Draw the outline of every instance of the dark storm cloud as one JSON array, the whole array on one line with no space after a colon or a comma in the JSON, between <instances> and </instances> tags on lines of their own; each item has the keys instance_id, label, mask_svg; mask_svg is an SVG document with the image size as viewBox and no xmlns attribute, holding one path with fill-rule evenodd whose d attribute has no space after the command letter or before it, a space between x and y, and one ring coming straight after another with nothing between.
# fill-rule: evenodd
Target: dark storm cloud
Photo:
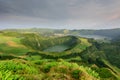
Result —
<instances>
[{"instance_id":1,"label":"dark storm cloud","mask_svg":"<svg viewBox=\"0 0 120 80\"><path fill-rule=\"evenodd\" d=\"M120 0L0 0L0 24L4 25L4 24L8 23L9 24L20 24L25 25L29 24L36 25L42 24L44 27L44 24L50 26L54 26L50 24L53 24L58 26L59 24L63 25L67 25L74 26L73 28L96 28L97 26L101 26L105 24L109 24L109 22L116 21L115 23L116 23L115 25L119 24L120 16ZM111 27L114 26L113 23Z\"/></svg>"},{"instance_id":2,"label":"dark storm cloud","mask_svg":"<svg viewBox=\"0 0 120 80\"><path fill-rule=\"evenodd\" d=\"M4 2L0 1L0 14L9 13L9 7L4 4Z\"/></svg>"},{"instance_id":3,"label":"dark storm cloud","mask_svg":"<svg viewBox=\"0 0 120 80\"><path fill-rule=\"evenodd\" d=\"M60 4L64 4L64 2L60 2L59 4L59 0L57 3L55 0L49 1L51 0L3 0L5 1L1 0L0 1L1 5L0 6L1 8L0 9L1 13L8 13L16 15L21 15L19 16L23 15L24 16L37 17L51 19L61 19L61 18L63 19L67 17L67 15L64 15L68 12L67 11L66 7L65 7ZM9 7L6 7L7 6Z\"/></svg>"}]
</instances>

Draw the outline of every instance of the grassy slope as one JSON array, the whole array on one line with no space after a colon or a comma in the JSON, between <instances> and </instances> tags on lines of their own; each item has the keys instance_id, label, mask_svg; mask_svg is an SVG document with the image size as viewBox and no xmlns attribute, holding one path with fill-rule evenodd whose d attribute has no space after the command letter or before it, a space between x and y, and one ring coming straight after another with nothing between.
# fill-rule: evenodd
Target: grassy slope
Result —
<instances>
[{"instance_id":1,"label":"grassy slope","mask_svg":"<svg viewBox=\"0 0 120 80\"><path fill-rule=\"evenodd\" d=\"M97 43L93 41L93 46L92 46L88 48L87 49L87 50L82 53L81 54L82 60L86 62L84 63L88 63L88 65L91 64L91 65L94 64L98 66L100 68L96 68L96 72L97 70L99 74L100 72L101 78L102 76L104 80L105 77L105 79L109 78L107 79L112 79L109 77L115 77L117 78L112 80L116 80L116 79L120 80L120 76L119 78L120 74L119 63L119 59L117 59L119 56L119 47L117 45L119 44L114 45L116 44L104 43L98 43L97 41ZM105 73L107 74L104 74Z\"/></svg>"},{"instance_id":2,"label":"grassy slope","mask_svg":"<svg viewBox=\"0 0 120 80\"><path fill-rule=\"evenodd\" d=\"M5 71L1 71L0 73L0 77L1 75L3 79L5 77L8 75L11 75L7 77L9 78L12 74L12 78L15 77L20 78L22 76L23 80L25 77L26 79L28 78L30 79L28 76L31 76L31 79L33 78L34 79L50 79L50 80L54 78L54 76L56 80L60 79L61 77L65 80L70 80L68 79L75 80L76 80L76 75L75 75L74 79L72 74L71 76L71 72L72 73L70 70L66 71L70 73L64 74L58 70L57 74L55 68L59 68L61 69L61 66L60 64L64 64L60 62L55 62L54 58L53 60L52 58L55 57L57 58L55 59L61 58L65 59L67 61L82 61L82 60L81 56L79 56L81 53L93 44L89 43L88 39L82 38L76 38L78 39L78 43L72 49L62 52L57 53L38 51L40 52L36 55L27 55L29 56L24 55L25 59L27 60L31 60L30 61L18 60L13 61L15 60L0 61L2 62L1 65L8 63L8 65L11 69L11 71L6 69ZM23 55L24 54L30 51L31 49L21 44L21 38L17 38L16 36L9 36L0 34L0 39L1 37L0 44L0 54L11 54L24 56ZM109 73L105 79L106 76L101 75L105 80L108 79L114 80L117 79L113 77L117 77L119 80L119 70L120 69L116 68L107 62L106 61L102 61L107 65L107 69L98 68L94 70L100 74L106 73L105 72ZM94 79L96 75L98 77L97 73L93 73L95 72L91 70L89 73L89 69L85 70L85 67L80 67L80 71L84 72L83 73L83 77L85 77L85 80L89 80L88 78ZM27 68L25 68L26 66L29 70L26 71L26 73L20 71L20 74L19 72L14 73L13 70L10 66L12 66L12 64L14 64L13 66L17 69L16 63L21 65L18 65L21 66L20 69L24 70ZM91 56L91 58L93 58L99 55L101 55L103 58L102 53L103 52L95 52L86 56ZM47 72L47 76L46 77L46 72L45 72L41 70L45 70L42 68L46 66L43 65L50 65L50 66L46 67L51 69L50 70L51 71ZM68 69L66 68L70 67L69 65L71 65L75 66L76 64L69 63L64 61L62 62L65 62L67 65L63 65L62 67L67 67L64 69ZM50 60L52 62L43 62L43 60L49 60L48 56L48 55L52 56L51 59ZM53 66L58 65L58 66L51 68L51 65ZM36 72L40 69L40 73ZM36 63L36 60L39 60L42 59L41 61L37 61ZM77 68L73 67L73 71L75 69ZM41 54L44 54L44 56L41 56ZM33 63L31 63L29 62L33 61ZM79 75L76 72L75 73L75 74ZM93 55L97 53L97 55ZM26 64L28 65L24 65L24 63ZM21 67L24 66L23 68ZM87 66L89 66L88 64ZM48 71L48 70L50 69L46 70ZM111 70L108 70L109 69ZM34 72L31 72L32 71ZM10 74L7 74L8 73ZM18 68L19 69L19 67Z\"/></svg>"},{"instance_id":3,"label":"grassy slope","mask_svg":"<svg viewBox=\"0 0 120 80\"><path fill-rule=\"evenodd\" d=\"M13 36L6 36L2 34L0 34L0 39L1 37L0 42L0 53L3 54L1 53L6 54L11 54L18 55L22 55L29 51L29 49L23 45L21 44L20 40L21 39Z\"/></svg>"},{"instance_id":4,"label":"grassy slope","mask_svg":"<svg viewBox=\"0 0 120 80\"><path fill-rule=\"evenodd\" d=\"M113 75L119 79L120 80L120 69L118 67L114 66L108 62L108 61L103 59L104 64L109 68Z\"/></svg>"},{"instance_id":5,"label":"grassy slope","mask_svg":"<svg viewBox=\"0 0 120 80\"><path fill-rule=\"evenodd\" d=\"M32 79L37 80L54 80L52 79L57 80L61 79L64 80L99 80L99 78L98 74L90 69L90 68L77 65L76 63L69 63L62 60L60 60L52 62L44 61L42 60L29 62L29 61L22 60L18 59L13 59L15 60L11 60L1 61L0 66L0 79L11 80L34 80Z\"/></svg>"},{"instance_id":6,"label":"grassy slope","mask_svg":"<svg viewBox=\"0 0 120 80\"><path fill-rule=\"evenodd\" d=\"M61 58L67 61L81 61L81 57L78 55L80 55L82 51L87 50L85 49L93 44L89 43L87 39L83 38L78 38L78 43L71 49L66 51L60 52L44 52L40 51L38 52L34 52L28 53L26 58L28 59L32 57L30 56L40 56L44 59L56 59Z\"/></svg>"}]
</instances>

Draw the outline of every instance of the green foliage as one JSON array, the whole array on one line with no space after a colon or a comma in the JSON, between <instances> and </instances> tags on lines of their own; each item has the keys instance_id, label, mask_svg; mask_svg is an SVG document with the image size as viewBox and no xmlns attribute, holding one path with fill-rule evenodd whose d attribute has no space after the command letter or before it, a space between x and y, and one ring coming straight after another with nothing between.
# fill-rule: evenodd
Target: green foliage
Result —
<instances>
[{"instance_id":1,"label":"green foliage","mask_svg":"<svg viewBox=\"0 0 120 80\"><path fill-rule=\"evenodd\" d=\"M5 36L16 37L16 36L20 36L23 35L17 32L10 31L6 31L5 33L5 30L2 34Z\"/></svg>"},{"instance_id":2,"label":"green foliage","mask_svg":"<svg viewBox=\"0 0 120 80\"><path fill-rule=\"evenodd\" d=\"M40 60L41 58L41 56L37 55L33 56L28 56L24 59L31 61Z\"/></svg>"},{"instance_id":3,"label":"green foliage","mask_svg":"<svg viewBox=\"0 0 120 80\"><path fill-rule=\"evenodd\" d=\"M95 64L100 67L107 67L105 68L97 69L99 70L98 72L100 76L100 77L104 78L103 77L109 78L111 76L112 78L116 78L115 77L119 79L120 77L119 78L120 70L118 68L120 67L119 64L120 66L119 61L120 61L119 59L120 53L119 55L120 50L119 49L120 47L118 46L119 44L120 43L116 44L112 42L113 43L99 43L95 41L92 42L93 44L91 47L87 48L87 50L82 53L81 54L82 59L89 64ZM115 66L119 67L117 68L113 67ZM109 69L106 69L107 68Z\"/></svg>"},{"instance_id":4,"label":"green foliage","mask_svg":"<svg viewBox=\"0 0 120 80\"><path fill-rule=\"evenodd\" d=\"M70 63L63 60L55 61L50 62L46 60L47 61L42 60L29 62L30 61L28 61L17 59L13 60L9 60L1 61L0 64L0 78L3 80L28 80L35 79L39 80L37 79L43 80L41 79L45 80L50 79L50 80L55 79L55 80L60 79L69 79L67 80L74 79L81 79L81 73L83 78L84 77L87 80L87 77L85 76L92 76L91 79L97 79L94 76L86 74L87 73L88 73L85 67L80 67L78 64L74 63Z\"/></svg>"},{"instance_id":5,"label":"green foliage","mask_svg":"<svg viewBox=\"0 0 120 80\"><path fill-rule=\"evenodd\" d=\"M32 75L36 75L40 73L37 71L39 71L38 67L35 66L35 64L32 64L23 60L17 59L19 60L15 59L17 60L11 60L1 61L0 64L0 78L2 78L2 80L28 80L28 79L30 76L26 76L29 75L31 75L31 77L32 79L32 76L35 77Z\"/></svg>"},{"instance_id":6,"label":"green foliage","mask_svg":"<svg viewBox=\"0 0 120 80\"><path fill-rule=\"evenodd\" d=\"M109 70L106 68L99 68L101 69L97 69L96 72L98 72L100 77L102 78L106 78L113 77L113 74L111 74L110 70Z\"/></svg>"},{"instance_id":7,"label":"green foliage","mask_svg":"<svg viewBox=\"0 0 120 80\"><path fill-rule=\"evenodd\" d=\"M60 78L60 73L62 78L60 79L64 79L65 76L63 78L62 75L65 75L66 75L70 77L71 80L72 78L76 80L76 79L80 79L85 78L83 79L87 80L87 77L85 77L86 75L89 76L93 76L91 78L95 79L99 79L99 75L96 76L98 77L95 76L97 73L94 71L94 73L96 73L94 76L94 74L91 73L92 75L87 75L86 73L90 74L89 73L85 67L79 66L79 65L75 63L71 63L61 60L57 61L59 62L50 62L42 64L41 67L44 73L50 74L47 76L51 77L50 76L52 77L53 74L54 76L55 79L58 78L58 73ZM55 76L54 74L55 72L56 74ZM92 70L90 71L93 72Z\"/></svg>"},{"instance_id":8,"label":"green foliage","mask_svg":"<svg viewBox=\"0 0 120 80\"><path fill-rule=\"evenodd\" d=\"M15 75L17 74L13 75L15 74L11 74L13 73L9 71L2 71L4 70L0 71L0 80L25 80L24 77L19 76L21 75Z\"/></svg>"},{"instance_id":9,"label":"green foliage","mask_svg":"<svg viewBox=\"0 0 120 80\"><path fill-rule=\"evenodd\" d=\"M48 73L50 71L51 67L56 66L58 64L56 62L52 62L52 63L47 64L43 66L44 68L43 67L43 72Z\"/></svg>"},{"instance_id":10,"label":"green foliage","mask_svg":"<svg viewBox=\"0 0 120 80\"><path fill-rule=\"evenodd\" d=\"M79 79L81 75L79 74L83 73L79 70L73 70L71 74L73 78L78 79Z\"/></svg>"},{"instance_id":11,"label":"green foliage","mask_svg":"<svg viewBox=\"0 0 120 80\"><path fill-rule=\"evenodd\" d=\"M119 79L120 73L120 63L119 65L120 57L120 53L119 55L120 50L120 46L119 41L110 43L105 43L94 41L93 40L89 41L88 39L71 36L57 37L56 36L52 37L48 37L48 35L54 34L52 30L50 33L52 34L47 33L44 37L33 31L35 33L22 33L12 32L6 31L4 34L4 32L0 34L1 39L0 42L0 61L1 59L0 63L0 79L3 80L57 80L61 79L66 80L83 80L81 79L87 80L108 79L115 80ZM6 42L10 41L14 42L18 45L17 47L11 46ZM90 66L93 64L97 65L97 68L92 69L88 66ZM83 32L86 34L90 32L89 31L87 32ZM90 33L93 34L94 31L91 31ZM26 45L23 48L22 44ZM86 66L81 66L84 64ZM67 34L66 32L65 30L65 34ZM28 51L33 50L30 52ZM80 65L76 64L79 63ZM43 51L47 50L46 51L46 52ZM27 53L26 54L26 55L23 54ZM50 50L53 49L55 50ZM70 62L65 62L68 61ZM89 67L84 67L87 66Z\"/></svg>"},{"instance_id":12,"label":"green foliage","mask_svg":"<svg viewBox=\"0 0 120 80\"><path fill-rule=\"evenodd\" d=\"M89 74L97 78L99 78L99 73L98 73L94 71L90 68L87 67L85 68L88 73Z\"/></svg>"},{"instance_id":13,"label":"green foliage","mask_svg":"<svg viewBox=\"0 0 120 80\"><path fill-rule=\"evenodd\" d=\"M0 54L0 60L5 60L18 58L19 57L17 57L10 55L4 54Z\"/></svg>"},{"instance_id":14,"label":"green foliage","mask_svg":"<svg viewBox=\"0 0 120 80\"><path fill-rule=\"evenodd\" d=\"M32 62L35 64L40 65L41 65L47 61L44 60L37 60Z\"/></svg>"},{"instance_id":15,"label":"green foliage","mask_svg":"<svg viewBox=\"0 0 120 80\"><path fill-rule=\"evenodd\" d=\"M33 48L31 49L40 50L44 50L50 47L52 47L58 45L74 46L76 44L77 38L72 36L58 37L57 39L56 37L50 38L42 37L38 35L32 34L30 35L28 35L24 36L24 37L21 41L24 45Z\"/></svg>"},{"instance_id":16,"label":"green foliage","mask_svg":"<svg viewBox=\"0 0 120 80\"><path fill-rule=\"evenodd\" d=\"M21 74L19 73L24 74L30 74L35 73L33 74L38 73L34 67L31 66L33 65L23 63L16 61L10 60L12 61L1 61L0 64L0 70L9 71L14 72L12 73Z\"/></svg>"}]
</instances>

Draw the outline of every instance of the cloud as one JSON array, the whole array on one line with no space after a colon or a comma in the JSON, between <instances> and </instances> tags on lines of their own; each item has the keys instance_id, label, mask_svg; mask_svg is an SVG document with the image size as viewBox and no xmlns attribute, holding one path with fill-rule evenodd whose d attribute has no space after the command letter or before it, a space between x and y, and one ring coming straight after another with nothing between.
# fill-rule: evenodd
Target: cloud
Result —
<instances>
[{"instance_id":1,"label":"cloud","mask_svg":"<svg viewBox=\"0 0 120 80\"><path fill-rule=\"evenodd\" d=\"M64 25L79 26L79 28L83 27L84 26L87 28L93 28L99 25L101 25L105 23L109 23L109 20L111 23L111 20L119 20L120 18L120 14L119 16L120 10L120 0L0 0L0 23L4 22L5 23L20 23L20 24L24 23L29 24L40 24L44 23L48 25L53 26L50 24L60 25ZM119 24L117 21L116 25ZM76 28L78 28L77 26Z\"/></svg>"}]
</instances>

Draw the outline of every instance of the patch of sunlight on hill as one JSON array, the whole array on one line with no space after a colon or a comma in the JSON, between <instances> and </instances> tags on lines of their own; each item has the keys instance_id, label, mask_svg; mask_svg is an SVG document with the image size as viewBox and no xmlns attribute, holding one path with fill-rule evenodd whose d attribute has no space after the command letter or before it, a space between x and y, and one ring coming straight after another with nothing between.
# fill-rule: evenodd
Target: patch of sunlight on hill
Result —
<instances>
[{"instance_id":1,"label":"patch of sunlight on hill","mask_svg":"<svg viewBox=\"0 0 120 80\"><path fill-rule=\"evenodd\" d=\"M4 43L8 41L13 41L17 43L20 43L20 38L12 37L8 36L0 35L0 43Z\"/></svg>"},{"instance_id":2,"label":"patch of sunlight on hill","mask_svg":"<svg viewBox=\"0 0 120 80\"><path fill-rule=\"evenodd\" d=\"M7 45L11 47L26 47L20 44L16 44L18 43L11 41L9 41L5 43L7 44Z\"/></svg>"},{"instance_id":3,"label":"patch of sunlight on hill","mask_svg":"<svg viewBox=\"0 0 120 80\"><path fill-rule=\"evenodd\" d=\"M20 41L21 39L16 37L8 36L7 36L0 34L0 53L3 54L11 54L20 55L24 54L30 50L31 49L29 49L23 45L22 45Z\"/></svg>"},{"instance_id":4,"label":"patch of sunlight on hill","mask_svg":"<svg viewBox=\"0 0 120 80\"><path fill-rule=\"evenodd\" d=\"M82 38L78 38L81 40L81 44L88 45L86 46L91 46L93 44L89 43L88 39Z\"/></svg>"},{"instance_id":5,"label":"patch of sunlight on hill","mask_svg":"<svg viewBox=\"0 0 120 80\"><path fill-rule=\"evenodd\" d=\"M0 44L5 44L11 47L25 47L25 46L21 44L20 40L22 40L20 38L12 37L8 36L0 35Z\"/></svg>"},{"instance_id":6,"label":"patch of sunlight on hill","mask_svg":"<svg viewBox=\"0 0 120 80\"><path fill-rule=\"evenodd\" d=\"M29 51L31 51L29 49L21 47L12 47L5 44L0 44L0 52L4 54L11 54L18 55L22 55L28 52Z\"/></svg>"}]
</instances>

